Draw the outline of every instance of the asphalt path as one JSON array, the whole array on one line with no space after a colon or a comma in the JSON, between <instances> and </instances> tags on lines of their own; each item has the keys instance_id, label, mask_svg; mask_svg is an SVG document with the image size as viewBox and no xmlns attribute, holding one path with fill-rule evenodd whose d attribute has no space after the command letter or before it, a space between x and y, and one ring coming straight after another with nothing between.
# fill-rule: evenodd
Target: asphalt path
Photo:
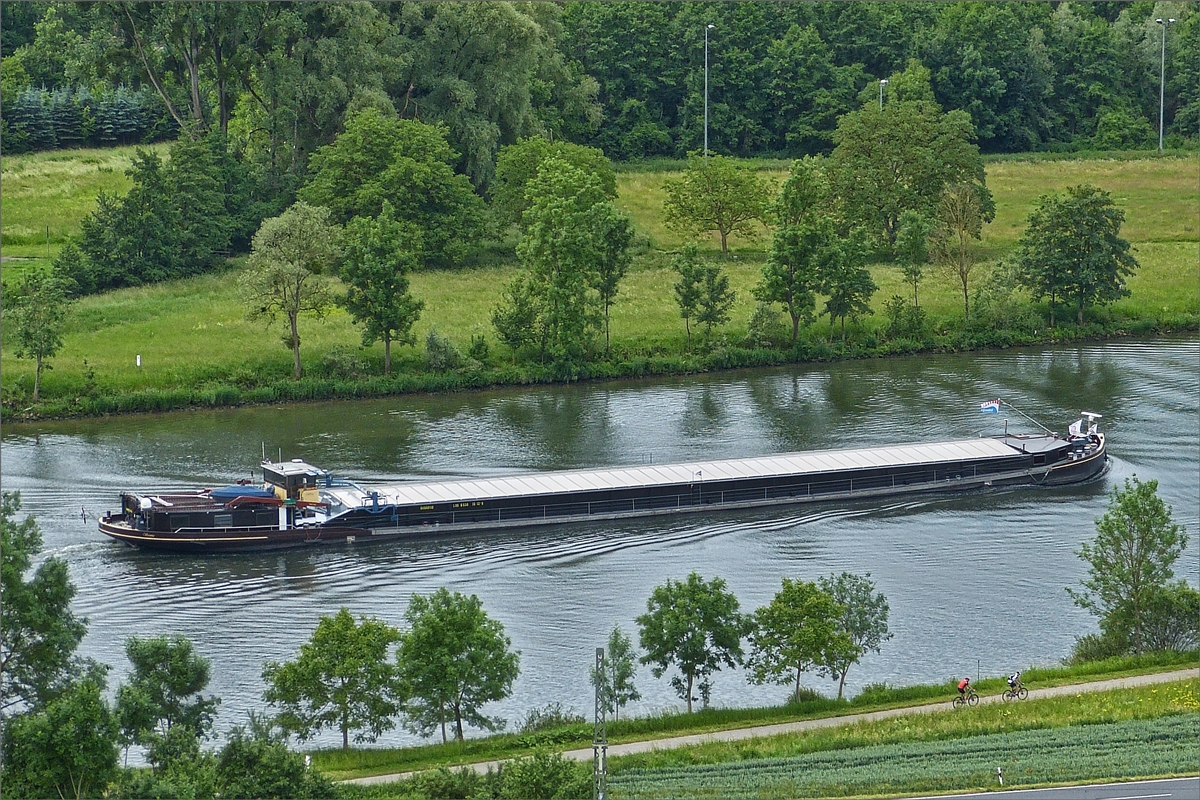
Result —
<instances>
[{"instance_id":1,"label":"asphalt path","mask_svg":"<svg viewBox=\"0 0 1200 800\"><path fill-rule=\"evenodd\" d=\"M984 792L963 794L908 797L904 800L932 800L949 796L959 800L1058 800L1200 800L1200 777L1188 777L1156 780L1150 780L1050 788Z\"/></svg>"},{"instance_id":2,"label":"asphalt path","mask_svg":"<svg viewBox=\"0 0 1200 800\"><path fill-rule=\"evenodd\" d=\"M728 742L853 724L897 717L946 711L952 706L949 701L857 714L719 731L707 733L609 745L606 752L609 757L685 747L714 742ZM1200 668L1167 672L1030 690L1029 699L1069 695L1156 684L1200 677ZM412 772L355 778L343 782L365 785L392 782L412 776ZM593 748L563 751L563 758L579 761L589 761L594 757ZM471 769L481 774L498 766L499 760L462 765L454 768ZM1200 800L1200 791L1189 794L1167 795L1145 794L1138 797L1175 797ZM1000 695L980 696L980 704L1004 703ZM1094 795L1068 794L1053 796L1054 800L1069 798L1092 798ZM991 798L1008 796L992 792L986 795ZM1119 795L1095 795L1096 798L1116 797ZM1089 787L1067 787L1076 791ZM976 795L956 795L956 797L971 797ZM1030 793L1029 797L1045 797Z\"/></svg>"}]
</instances>

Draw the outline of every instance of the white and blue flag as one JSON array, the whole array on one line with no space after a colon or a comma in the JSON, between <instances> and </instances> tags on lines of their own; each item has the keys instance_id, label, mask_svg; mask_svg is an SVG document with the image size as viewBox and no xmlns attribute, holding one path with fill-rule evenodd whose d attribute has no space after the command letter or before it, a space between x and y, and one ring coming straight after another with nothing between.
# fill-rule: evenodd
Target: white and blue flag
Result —
<instances>
[{"instance_id":1,"label":"white and blue flag","mask_svg":"<svg viewBox=\"0 0 1200 800\"><path fill-rule=\"evenodd\" d=\"M1001 401L999 399L980 403L980 409L981 413L996 414L1000 413Z\"/></svg>"}]
</instances>

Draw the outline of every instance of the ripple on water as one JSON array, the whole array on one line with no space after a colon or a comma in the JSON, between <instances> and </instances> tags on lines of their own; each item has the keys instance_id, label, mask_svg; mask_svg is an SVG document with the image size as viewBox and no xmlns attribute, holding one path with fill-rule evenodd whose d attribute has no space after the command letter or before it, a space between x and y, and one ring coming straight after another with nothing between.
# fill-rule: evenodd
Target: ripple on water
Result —
<instances>
[{"instance_id":1,"label":"ripple on water","mask_svg":"<svg viewBox=\"0 0 1200 800\"><path fill-rule=\"evenodd\" d=\"M848 673L850 694L869 682L910 683L1054 662L1096 624L1063 591L1085 575L1075 552L1105 508L1108 491L1131 474L1160 481L1160 492L1196 542L1200 510L1200 416L1197 412L1200 342L1186 338L827 364L707 376L273 408L250 408L4 428L4 489L20 489L25 511L37 514L49 554L66 559L78 591L74 607L91 621L82 653L114 666L113 684L125 675L125 638L180 632L213 662L211 692L223 698L218 728L245 722L245 710L262 708L262 664L292 658L319 618L342 607L400 626L411 595L446 588L479 596L522 653L522 672L511 698L487 711L516 722L527 710L555 699L586 714L591 705L586 670L614 624L631 633L653 587L694 572L724 578L746 611L769 601L783 577L808 580L843 571L869 573L890 601L893 638ZM531 470L708 460L778 452L971 437L1003 428L1003 420L979 415L978 402L1000 396L1043 423L1062 430L1084 408L1103 413L1114 459L1110 473L1094 484L1050 490L1004 490L959 497L919 497L843 506L800 506L698 516L687 515L303 551L206 558L162 556L128 550L105 541L96 533L94 515L115 505L121 489L219 484L255 468L263 445L363 481L508 474ZM778 703L786 689L750 686L736 669L715 676L716 704ZM639 669L637 714L678 705L669 685ZM1197 584L1200 558L1181 561L1180 575ZM381 744L412 743L411 735L395 730ZM810 675L804 682L828 693L835 686ZM1032 424L1010 413L1013 429L1032 430ZM336 745L332 734L314 744Z\"/></svg>"}]
</instances>

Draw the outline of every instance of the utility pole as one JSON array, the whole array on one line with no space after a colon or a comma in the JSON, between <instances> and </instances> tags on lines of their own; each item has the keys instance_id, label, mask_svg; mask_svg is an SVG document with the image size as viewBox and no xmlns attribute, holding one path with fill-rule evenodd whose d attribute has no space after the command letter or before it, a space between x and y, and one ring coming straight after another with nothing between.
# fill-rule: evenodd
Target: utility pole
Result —
<instances>
[{"instance_id":1,"label":"utility pole","mask_svg":"<svg viewBox=\"0 0 1200 800\"><path fill-rule=\"evenodd\" d=\"M607 753L606 718L606 707L601 696L601 686L603 681L597 679L595 689L595 715L593 745L593 800L606 800L607 796L606 783L606 757ZM603 648L596 648L595 675L600 676L605 675L605 657Z\"/></svg>"}]
</instances>

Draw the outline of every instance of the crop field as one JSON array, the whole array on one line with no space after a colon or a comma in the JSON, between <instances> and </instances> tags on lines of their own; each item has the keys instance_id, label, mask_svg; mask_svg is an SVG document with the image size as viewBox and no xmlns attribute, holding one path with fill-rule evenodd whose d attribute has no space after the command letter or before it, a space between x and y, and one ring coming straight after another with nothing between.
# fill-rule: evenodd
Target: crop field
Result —
<instances>
[{"instance_id":1,"label":"crop field","mask_svg":"<svg viewBox=\"0 0 1200 800\"><path fill-rule=\"evenodd\" d=\"M610 783L614 797L673 797L706 796L817 797L894 792L995 788L995 767L1002 766L1007 783L1025 785L1109 777L1128 777L1195 772L1200 738L1200 682L1195 679L1173 683L1046 698L887 719L739 741L721 742L612 758ZM1126 761L1108 759L1110 741L1141 755ZM1190 755L1174 761L1176 748ZM1149 724L1157 721L1170 722L1160 729Z\"/></svg>"},{"instance_id":2,"label":"crop field","mask_svg":"<svg viewBox=\"0 0 1200 800\"><path fill-rule=\"evenodd\" d=\"M1105 778L1118 780L1138 777L1194 773L1200 760L1200 714L1194 714L1065 728L972 736L950 741L900 743L802 755L789 758L760 759L676 769L620 772L608 781L612 798L780 798L873 795L897 792L930 792L971 788L998 789L998 768L1003 773L1005 789Z\"/></svg>"}]
</instances>

